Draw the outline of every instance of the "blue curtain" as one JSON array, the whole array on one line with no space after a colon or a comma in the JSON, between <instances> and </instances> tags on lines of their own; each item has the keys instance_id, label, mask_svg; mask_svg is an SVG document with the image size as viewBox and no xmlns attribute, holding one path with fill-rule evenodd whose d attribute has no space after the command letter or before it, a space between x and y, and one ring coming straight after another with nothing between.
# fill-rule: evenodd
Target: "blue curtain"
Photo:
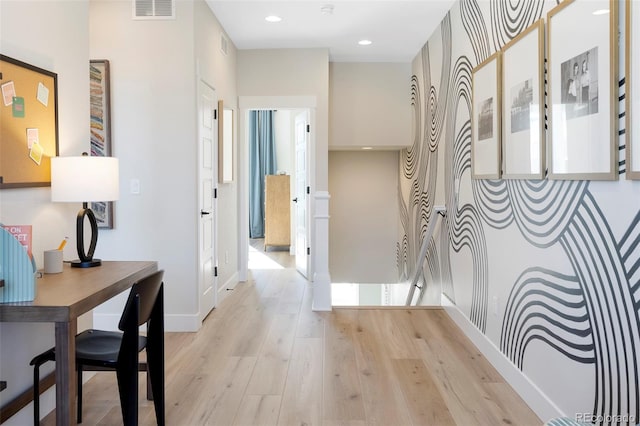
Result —
<instances>
[{"instance_id":1,"label":"blue curtain","mask_svg":"<svg viewBox=\"0 0 640 426\"><path fill-rule=\"evenodd\" d=\"M276 161L275 142L273 122L273 115L274 111L250 111L249 122L249 154L250 158L249 163L249 181L249 234L250 238L260 238L264 237L264 192L265 176L275 174L276 172Z\"/></svg>"}]
</instances>

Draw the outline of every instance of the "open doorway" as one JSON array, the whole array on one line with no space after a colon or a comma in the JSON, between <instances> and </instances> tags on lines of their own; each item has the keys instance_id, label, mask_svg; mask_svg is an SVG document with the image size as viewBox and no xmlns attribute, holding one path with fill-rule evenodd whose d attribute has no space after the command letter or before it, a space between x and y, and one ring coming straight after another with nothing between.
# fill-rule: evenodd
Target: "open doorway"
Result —
<instances>
[{"instance_id":1,"label":"open doorway","mask_svg":"<svg viewBox=\"0 0 640 426\"><path fill-rule=\"evenodd\" d=\"M276 176L288 176L289 189L288 194L289 227L288 246L278 247L278 251L284 253L294 261L293 265L301 265L297 269L310 280L313 275L313 255L311 238L314 224L310 219L313 215L314 201L311 195L313 191L314 138L313 127L315 112L315 97L239 97L240 114L239 175L240 185L239 202L240 206L239 249L240 281L246 281L248 277L250 246L252 251L259 247L264 251L264 246L250 237L249 226L249 195L250 169L249 165L250 151L249 139L250 129L250 111L275 110L275 123L281 128L283 141L287 141L286 147L279 149L276 155L280 161L276 160ZM304 141L296 146L296 139ZM296 118L298 132L296 136ZM276 249L268 247L270 252Z\"/></svg>"},{"instance_id":2,"label":"open doorway","mask_svg":"<svg viewBox=\"0 0 640 426\"><path fill-rule=\"evenodd\" d=\"M309 201L308 152L310 140L309 109L280 108L275 110L253 109L248 111L247 129L248 157L247 165L248 185L248 201L249 269L259 268L264 260L257 251L281 252L280 257L287 255L293 259L282 259L282 264L290 264L306 277L308 273L308 233L309 229L308 208Z\"/></svg>"}]
</instances>

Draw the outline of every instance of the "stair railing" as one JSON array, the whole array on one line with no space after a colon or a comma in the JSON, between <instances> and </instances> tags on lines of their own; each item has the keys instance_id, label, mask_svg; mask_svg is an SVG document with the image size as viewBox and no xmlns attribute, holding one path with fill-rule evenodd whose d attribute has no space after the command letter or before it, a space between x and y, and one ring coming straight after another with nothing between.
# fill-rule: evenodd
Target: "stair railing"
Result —
<instances>
[{"instance_id":1,"label":"stair railing","mask_svg":"<svg viewBox=\"0 0 640 426\"><path fill-rule=\"evenodd\" d=\"M424 259L425 259L429 244L434 233L436 224L439 220L440 217L445 217L446 209L444 206L435 206L433 212L431 220L429 222L428 227L421 246L420 253L416 261L416 263L414 275L410 285L405 305L410 307L412 302L416 288L423 290L418 284L421 275L424 275L423 268ZM427 286L426 277L422 285Z\"/></svg>"}]
</instances>

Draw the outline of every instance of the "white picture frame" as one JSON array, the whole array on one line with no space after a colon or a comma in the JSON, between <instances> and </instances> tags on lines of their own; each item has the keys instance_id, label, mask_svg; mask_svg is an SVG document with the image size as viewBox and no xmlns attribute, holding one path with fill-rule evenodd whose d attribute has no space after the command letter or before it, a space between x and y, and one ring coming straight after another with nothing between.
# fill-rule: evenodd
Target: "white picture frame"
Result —
<instances>
[{"instance_id":1,"label":"white picture frame","mask_svg":"<svg viewBox=\"0 0 640 426\"><path fill-rule=\"evenodd\" d=\"M226 108L223 101L221 99L218 103L218 180L221 184L233 182L234 174L234 127L235 129L234 118L235 114L233 108Z\"/></svg>"},{"instance_id":2,"label":"white picture frame","mask_svg":"<svg viewBox=\"0 0 640 426\"><path fill-rule=\"evenodd\" d=\"M618 13L616 0L593 0L587 1L565 0L547 14L548 100L549 145L548 149L549 179L617 180L618 148L618 49Z\"/></svg>"},{"instance_id":3,"label":"white picture frame","mask_svg":"<svg viewBox=\"0 0 640 426\"><path fill-rule=\"evenodd\" d=\"M640 4L636 1L627 1L625 13L625 65L626 69L625 78L626 93L625 98L625 114L626 158L625 162L626 178L640 180L640 141L637 140L640 138L640 79L633 79L640 74L640 56L637 52L640 47Z\"/></svg>"},{"instance_id":4,"label":"white picture frame","mask_svg":"<svg viewBox=\"0 0 640 426\"><path fill-rule=\"evenodd\" d=\"M471 171L473 179L499 179L501 175L501 121L500 117L501 111L501 92L500 88L501 72L501 52L496 52L480 64L473 70L472 81L472 114Z\"/></svg>"},{"instance_id":5,"label":"white picture frame","mask_svg":"<svg viewBox=\"0 0 640 426\"><path fill-rule=\"evenodd\" d=\"M502 70L501 85L503 98L502 103L502 148L503 168L502 179L543 179L545 174L545 138L544 65L544 21L541 19L513 39L502 48Z\"/></svg>"}]
</instances>

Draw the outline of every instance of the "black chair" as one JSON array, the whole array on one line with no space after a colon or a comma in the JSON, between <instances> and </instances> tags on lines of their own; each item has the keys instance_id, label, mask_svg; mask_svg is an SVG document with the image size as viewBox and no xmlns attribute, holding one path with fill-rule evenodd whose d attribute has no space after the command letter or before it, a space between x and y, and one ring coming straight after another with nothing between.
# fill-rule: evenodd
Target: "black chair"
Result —
<instances>
[{"instance_id":1,"label":"black chair","mask_svg":"<svg viewBox=\"0 0 640 426\"><path fill-rule=\"evenodd\" d=\"M163 307L163 271L161 270L139 281L132 287L119 323L119 328L123 333L97 330L86 330L76 336L77 391L78 396L77 413L77 422L82 423L82 370L93 370L111 369L116 371L123 421L126 426L138 424L138 388L139 352L146 347L148 376L158 425L165 426L164 397L164 330ZM55 360L55 347L31 359L30 365L34 365L34 425L39 425L39 368L44 362ZM147 337L139 336L139 327L147 322Z\"/></svg>"}]
</instances>

